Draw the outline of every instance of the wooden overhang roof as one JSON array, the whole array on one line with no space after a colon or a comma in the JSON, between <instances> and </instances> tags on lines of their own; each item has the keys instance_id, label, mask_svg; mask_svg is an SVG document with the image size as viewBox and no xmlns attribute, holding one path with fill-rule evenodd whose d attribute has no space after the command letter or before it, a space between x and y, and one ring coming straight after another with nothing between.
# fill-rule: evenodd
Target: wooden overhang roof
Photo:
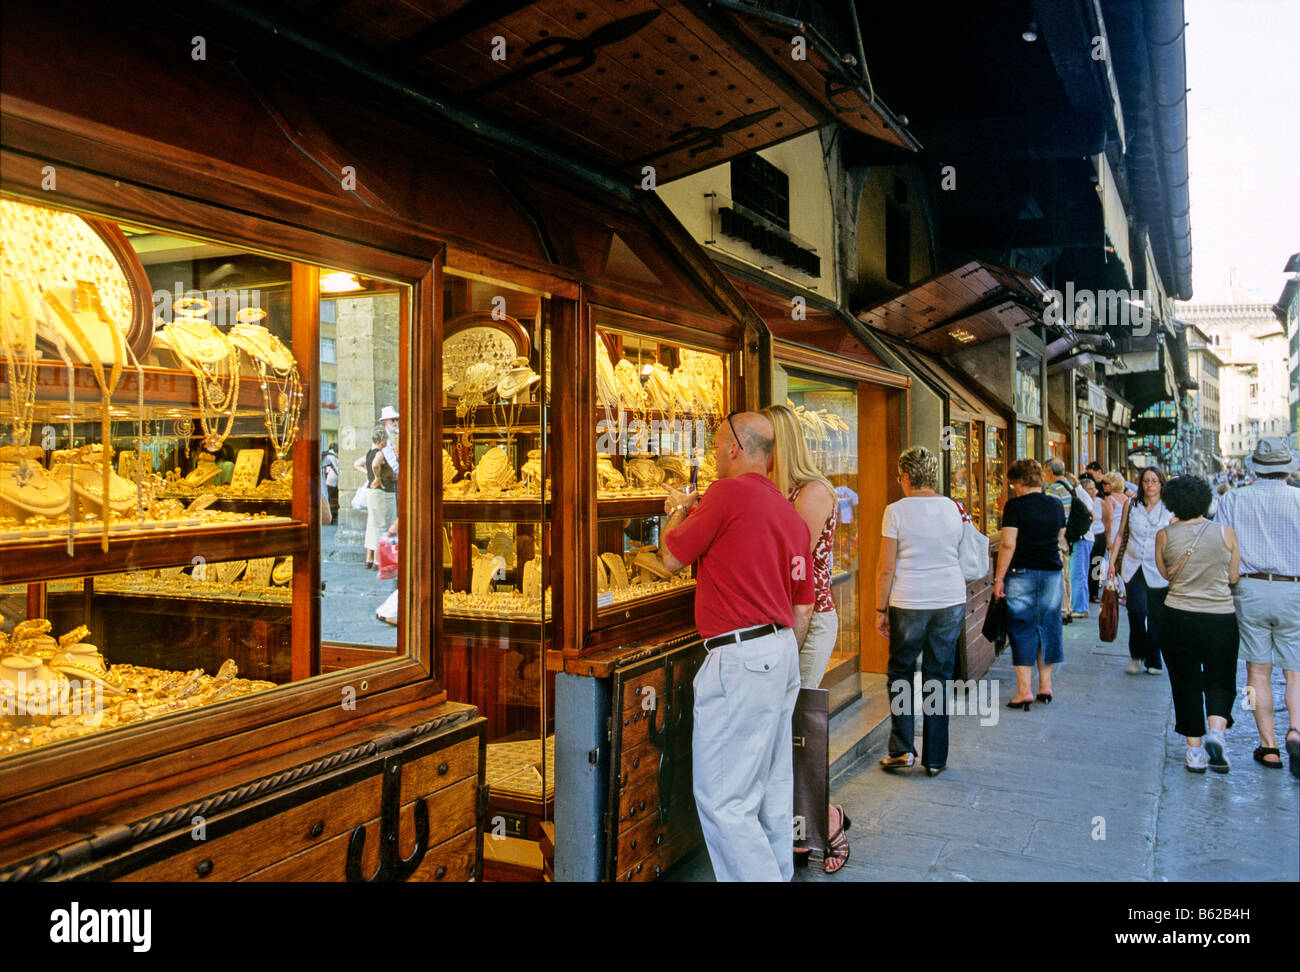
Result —
<instances>
[{"instance_id":1,"label":"wooden overhang roof","mask_svg":"<svg viewBox=\"0 0 1300 972\"><path fill-rule=\"evenodd\" d=\"M996 397L959 369L951 366L938 357L927 353L898 339L884 337L884 342L913 372L922 377L932 386L943 390L948 396L950 417L960 420L979 419L1003 428L1007 427L1009 415L1014 420L1014 411L1004 403L999 403Z\"/></svg>"},{"instance_id":2,"label":"wooden overhang roof","mask_svg":"<svg viewBox=\"0 0 1300 972\"><path fill-rule=\"evenodd\" d=\"M858 319L873 329L898 338L938 355L947 355L963 347L981 343L1029 326L1041 319L1047 289L1037 278L1016 270L980 261L972 261L952 270L931 277L896 295L858 313Z\"/></svg>"},{"instance_id":3,"label":"wooden overhang roof","mask_svg":"<svg viewBox=\"0 0 1300 972\"><path fill-rule=\"evenodd\" d=\"M468 0L287 0L286 12L377 58L383 65L521 128L535 137L562 145L601 166L641 180L643 166L653 166L657 183L695 172L836 121L910 150L918 147L884 105L847 82L835 51L809 29L808 59L789 69L769 52L763 22L739 13L710 11L708 4L684 4L675 0ZM785 60L789 60L790 38L784 37ZM751 38L763 35L762 49Z\"/></svg>"}]
</instances>

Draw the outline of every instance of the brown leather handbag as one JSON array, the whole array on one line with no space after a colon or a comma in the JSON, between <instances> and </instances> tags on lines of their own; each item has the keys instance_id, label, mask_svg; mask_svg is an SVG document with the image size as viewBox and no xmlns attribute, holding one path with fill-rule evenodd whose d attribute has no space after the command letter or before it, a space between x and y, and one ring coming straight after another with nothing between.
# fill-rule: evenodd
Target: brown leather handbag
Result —
<instances>
[{"instance_id":1,"label":"brown leather handbag","mask_svg":"<svg viewBox=\"0 0 1300 972\"><path fill-rule=\"evenodd\" d=\"M829 847L829 690L804 688L798 694L793 719L793 755L795 840L794 847L825 852Z\"/></svg>"},{"instance_id":2,"label":"brown leather handbag","mask_svg":"<svg viewBox=\"0 0 1300 972\"><path fill-rule=\"evenodd\" d=\"M1118 632L1119 608L1117 584L1110 580L1102 590L1099 619L1099 637L1102 642L1109 643L1116 639ZM1133 500L1125 504L1121 527L1117 534L1121 540L1115 556L1115 561L1118 570L1122 571L1123 560L1129 538L1129 518Z\"/></svg>"}]
</instances>

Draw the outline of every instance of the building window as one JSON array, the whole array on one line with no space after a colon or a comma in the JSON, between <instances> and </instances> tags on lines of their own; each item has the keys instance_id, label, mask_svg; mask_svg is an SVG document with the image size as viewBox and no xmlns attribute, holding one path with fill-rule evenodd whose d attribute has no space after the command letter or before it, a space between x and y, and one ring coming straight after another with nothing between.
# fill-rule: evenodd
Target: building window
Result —
<instances>
[{"instance_id":1,"label":"building window","mask_svg":"<svg viewBox=\"0 0 1300 972\"><path fill-rule=\"evenodd\" d=\"M320 359L322 364L336 364L336 344L335 339L322 337L321 340Z\"/></svg>"},{"instance_id":2,"label":"building window","mask_svg":"<svg viewBox=\"0 0 1300 972\"><path fill-rule=\"evenodd\" d=\"M731 161L731 192L733 201L738 205L766 218L784 230L789 230L789 180L787 175L755 153Z\"/></svg>"},{"instance_id":3,"label":"building window","mask_svg":"<svg viewBox=\"0 0 1300 972\"><path fill-rule=\"evenodd\" d=\"M322 408L333 409L338 409L337 387L336 383L328 381L321 381L321 404Z\"/></svg>"}]
</instances>

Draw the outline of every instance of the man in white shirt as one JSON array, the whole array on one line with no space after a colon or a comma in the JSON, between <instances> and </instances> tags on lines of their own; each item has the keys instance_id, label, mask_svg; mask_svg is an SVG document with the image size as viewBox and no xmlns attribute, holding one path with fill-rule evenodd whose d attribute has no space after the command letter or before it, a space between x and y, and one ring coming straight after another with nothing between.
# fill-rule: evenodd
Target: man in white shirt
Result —
<instances>
[{"instance_id":1,"label":"man in white shirt","mask_svg":"<svg viewBox=\"0 0 1300 972\"><path fill-rule=\"evenodd\" d=\"M1247 661L1248 683L1261 742L1254 755L1264 766L1282 766L1276 741L1271 673L1275 659L1283 668L1285 679L1285 703L1291 721L1285 741L1292 774L1300 778L1300 683L1300 493L1287 487L1287 475L1300 469L1300 459L1293 455L1283 437L1262 437L1246 462L1257 478L1253 484L1230 491L1220 499L1216 520L1234 528L1241 550L1241 578L1233 590L1240 633L1240 657Z\"/></svg>"}]
</instances>

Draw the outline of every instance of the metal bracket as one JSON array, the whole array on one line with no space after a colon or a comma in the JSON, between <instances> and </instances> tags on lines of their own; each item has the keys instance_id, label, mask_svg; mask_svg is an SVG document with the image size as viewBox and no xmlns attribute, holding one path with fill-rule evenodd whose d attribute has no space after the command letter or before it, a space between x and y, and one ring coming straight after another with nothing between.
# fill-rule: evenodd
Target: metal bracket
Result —
<instances>
[{"instance_id":1,"label":"metal bracket","mask_svg":"<svg viewBox=\"0 0 1300 972\"><path fill-rule=\"evenodd\" d=\"M414 804L415 846L411 854L405 858L400 857L398 847L400 823L401 777L401 760L395 755L384 760L381 798L379 863L374 873L367 877L361 874L361 864L366 837L364 824L352 831L346 858L345 875L347 882L399 882L407 880L418 868L428 848L429 830L428 808L425 799L418 799Z\"/></svg>"},{"instance_id":2,"label":"metal bracket","mask_svg":"<svg viewBox=\"0 0 1300 972\"><path fill-rule=\"evenodd\" d=\"M675 740L685 721L685 717L690 708L689 699L684 697L689 685L675 685L673 660L669 658L665 663L665 691L660 702L647 714L650 720L649 735L651 742L661 750L658 774L658 813L660 825L666 825L672 796L675 762L673 752ZM662 724L659 718L661 710L663 715Z\"/></svg>"}]
</instances>

